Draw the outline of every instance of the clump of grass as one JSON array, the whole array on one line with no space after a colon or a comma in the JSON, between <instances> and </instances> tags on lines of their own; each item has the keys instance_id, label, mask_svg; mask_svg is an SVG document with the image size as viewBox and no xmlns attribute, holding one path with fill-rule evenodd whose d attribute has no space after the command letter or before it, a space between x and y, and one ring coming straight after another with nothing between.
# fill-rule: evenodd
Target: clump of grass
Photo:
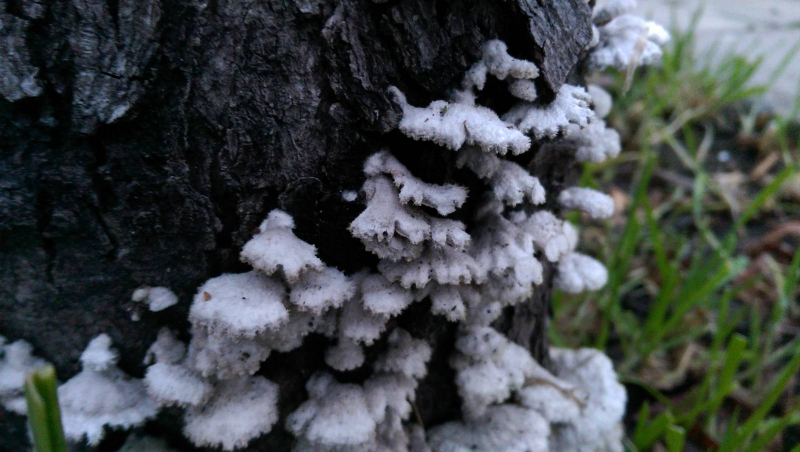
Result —
<instances>
[{"instance_id":1,"label":"clump of grass","mask_svg":"<svg viewBox=\"0 0 800 452\"><path fill-rule=\"evenodd\" d=\"M798 301L800 274L800 221L795 201L781 202L780 191L789 181L800 178L800 156L797 149L797 111L786 117L760 114L753 99L769 87L751 85L760 60L731 55L697 57L694 39L699 12L687 31L673 31L674 42L665 55L663 67L639 75L628 88L623 73L605 82L618 99L609 121L622 132L625 151L617 160L585 167L581 184L609 189L625 208L625 215L604 223L577 220L593 253L605 257L610 279L603 291L577 296L555 295L552 342L571 346L596 346L612 356L629 391L629 450L718 450L723 451L800 450L784 432L800 423L800 398L794 390L800 369L800 305ZM789 233L776 233L789 222L796 225L794 242ZM797 45L789 50L780 71L799 49ZM734 161L722 162L723 153Z\"/></svg>"}]
</instances>

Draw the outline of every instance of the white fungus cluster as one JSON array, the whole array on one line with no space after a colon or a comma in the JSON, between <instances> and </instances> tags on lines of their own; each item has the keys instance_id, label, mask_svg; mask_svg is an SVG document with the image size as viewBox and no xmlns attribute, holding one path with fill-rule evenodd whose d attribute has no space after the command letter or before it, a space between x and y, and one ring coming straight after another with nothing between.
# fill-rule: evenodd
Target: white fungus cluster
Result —
<instances>
[{"instance_id":1,"label":"white fungus cluster","mask_svg":"<svg viewBox=\"0 0 800 452\"><path fill-rule=\"evenodd\" d=\"M412 337L406 330L396 329L388 336L388 348L374 363L372 376L361 385L340 383L329 373L318 373L311 377L305 386L310 398L288 416L285 427L298 438L294 450L312 452L335 451L339 452L378 451L397 451L408 450L411 440L410 427L403 424L411 415L417 382L427 374L427 364L432 354L428 344Z\"/></svg>"},{"instance_id":2,"label":"white fungus cluster","mask_svg":"<svg viewBox=\"0 0 800 452\"><path fill-rule=\"evenodd\" d=\"M156 312L161 311L178 303L178 297L169 289L165 287L154 287L144 286L135 290L132 295L132 301L147 303L150 311Z\"/></svg>"},{"instance_id":3,"label":"white fungus cluster","mask_svg":"<svg viewBox=\"0 0 800 452\"><path fill-rule=\"evenodd\" d=\"M22 339L9 344L5 344L5 339L0 335L0 404L8 411L22 415L26 414L27 410L23 388L26 374L49 364L44 360L36 357L32 354L33 346Z\"/></svg>"},{"instance_id":4,"label":"white fungus cluster","mask_svg":"<svg viewBox=\"0 0 800 452\"><path fill-rule=\"evenodd\" d=\"M621 70L625 70L645 65L651 65L660 62L663 53L662 48L670 39L669 33L661 26L654 22L646 20L628 13L636 7L636 0L615 0L600 8L595 13L594 22L597 29L598 41L588 57L588 64L595 69L600 70L611 67Z\"/></svg>"},{"instance_id":5,"label":"white fungus cluster","mask_svg":"<svg viewBox=\"0 0 800 452\"><path fill-rule=\"evenodd\" d=\"M61 408L63 428L67 439L77 441L85 438L89 445L96 445L105 437L105 427L125 429L140 425L157 414L159 405L149 397L142 380L132 378L116 367L119 353L111 347L111 339L107 334L101 334L91 341L81 356L83 370L58 388L58 397Z\"/></svg>"},{"instance_id":6,"label":"white fungus cluster","mask_svg":"<svg viewBox=\"0 0 800 452\"><path fill-rule=\"evenodd\" d=\"M72 440L86 439L92 446L102 440L105 428L126 428L142 424L165 406L183 409L184 435L196 445L234 450L271 431L280 418L295 439L294 451L610 451L621 450L621 423L626 397L608 358L595 350L550 350L551 372L538 365L527 349L514 343L492 327L505 308L528 301L544 278L544 264L555 268L554 287L569 292L599 289L608 278L601 263L577 252L577 230L541 206L549 200L565 209L579 209L592 218L607 218L615 212L611 197L587 188L572 187L550 194L526 167L505 157L518 156L556 137L575 151L578 162L599 162L620 154L619 135L604 124L612 99L601 87L562 86L551 103L540 102L536 91L537 67L531 62L511 56L505 43L491 39L447 100L437 100L424 107L413 107L397 87L388 90L403 112L398 129L409 138L430 141L455 152L456 167L475 174L486 187L476 193L456 184L433 184L417 178L387 149L369 156L364 165L363 199L352 191L341 192L345 202L366 201L366 208L349 224L349 232L380 259L376 267L348 275L322 262L314 246L295 235L293 217L278 209L269 212L255 236L243 246L240 258L254 270L211 278L199 287L190 307L191 339L187 346L168 329L161 330L144 358L148 367L143 380L128 377L116 367L118 356L106 334L93 339L81 357L83 371L58 388L66 435ZM431 312L457 324L456 346L450 358L464 417L425 429L411 416L417 389L433 353L429 344L394 325L392 319L423 298L431 301ZM668 36L658 25L627 15L633 0L622 0L596 11L597 37L590 47L589 66L623 68L656 61ZM339 382L330 372L318 371L305 382L308 399L290 413L278 413L278 385L256 374L273 351L288 352L301 346L312 332L329 338L324 362L334 371L345 372L370 366L372 375L360 384ZM22 341L4 346L0 367L0 403L19 412L23 373L42 364ZM503 81L516 104L500 113L476 103L490 76ZM177 297L165 287L141 287L132 296L156 311L177 303ZM464 207L469 195L478 201L467 225L448 216ZM384 347L368 364L366 347ZM153 443L152 439L133 438L130 447Z\"/></svg>"}]
</instances>

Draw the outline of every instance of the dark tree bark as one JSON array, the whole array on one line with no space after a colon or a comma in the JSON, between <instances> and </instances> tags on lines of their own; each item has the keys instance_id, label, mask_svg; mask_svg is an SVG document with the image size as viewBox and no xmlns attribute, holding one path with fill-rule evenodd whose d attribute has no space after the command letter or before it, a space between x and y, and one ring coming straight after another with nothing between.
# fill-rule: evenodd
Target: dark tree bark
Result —
<instances>
[{"instance_id":1,"label":"dark tree bark","mask_svg":"<svg viewBox=\"0 0 800 452\"><path fill-rule=\"evenodd\" d=\"M141 377L143 354L163 325L186 333L188 306L197 287L211 276L248 269L237 260L240 248L271 209L279 207L294 215L298 236L316 245L326 264L351 272L376 262L345 229L363 208L363 202L343 203L341 191L361 189L362 165L367 155L387 147L420 177L432 182L455 181L473 187L479 182L451 171L454 155L432 144L411 141L394 130L401 112L385 93L388 85L398 85L416 106L441 98L479 56L481 44L494 37L506 41L512 55L534 61L543 70L536 87L546 100L565 81L590 37L590 9L585 0L79 0L52 2L44 0L0 0L0 293L0 333L10 339L24 339L34 344L37 354L54 363L63 381L79 371L78 356L90 339L105 331L122 353L121 368ZM447 362L455 327L430 315L428 303L419 303L394 321L418 336L427 337L435 349L429 375L421 384L416 405L426 426L456 416L460 406ZM304 381L323 364L324 338L311 337L302 348L288 355L272 354L260 372L281 385L280 410L284 416L305 399ZM529 304L517 307L502 320L511 337L544 358L549 283L544 283ZM553 194L558 192L570 167L569 158L533 149L522 160ZM159 313L146 312L129 298L134 289L143 284L167 286L180 295L181 304ZM22 419L0 411L0 449L23 450ZM189 450L179 437L180 419L168 411L145 428L166 433L176 445ZM278 425L271 434L250 443L251 450L284 450L291 437ZM336 375L343 381L364 379L356 372ZM111 449L121 438L112 434L102 447Z\"/></svg>"}]
</instances>

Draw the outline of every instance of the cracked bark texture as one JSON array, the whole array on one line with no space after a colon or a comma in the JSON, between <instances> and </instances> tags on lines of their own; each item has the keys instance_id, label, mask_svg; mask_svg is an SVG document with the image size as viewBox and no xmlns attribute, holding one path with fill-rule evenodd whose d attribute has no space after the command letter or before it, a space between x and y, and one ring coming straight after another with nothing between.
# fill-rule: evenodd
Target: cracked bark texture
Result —
<instances>
[{"instance_id":1,"label":"cracked bark texture","mask_svg":"<svg viewBox=\"0 0 800 452\"><path fill-rule=\"evenodd\" d=\"M397 84L417 106L442 97L479 56L481 44L490 38L504 39L513 55L535 61L543 71L536 88L548 100L570 74L590 36L590 9L585 0L70 0L0 0L0 333L12 340L22 338L34 344L37 354L55 363L62 381L79 371L78 356L91 338L107 332L122 353L121 367L133 375L143 375L141 359L162 325L186 332L188 308L196 288L210 276L246 270L237 254L269 210L279 207L294 215L298 236L316 245L324 262L350 272L376 262L345 229L363 208L363 198L350 204L341 199L342 190L358 190L363 182L362 163L369 154L387 147L419 176L431 182L458 182L480 190L480 181L452 170L454 154L434 145L409 140L394 130L401 114L384 89ZM429 314L429 304L423 301L395 320L416 336L427 337L435 349L429 376L420 386L417 405L426 427L458 415L459 403L447 362L455 327ZM304 381L323 364L324 339L312 336L302 348L287 355L273 353L260 372L281 385L280 409L284 417L305 398ZM550 288L546 282L528 304L509 311L501 326L542 360L546 352L546 317ZM533 150L519 159L543 180L553 200L573 164L564 154ZM139 285L167 285L181 297L179 305L159 313L146 312L129 297ZM0 411L0 449L25 450L22 418ZM166 412L144 429L167 436L181 450L192 450L180 437L176 412ZM286 450L290 436L277 424L272 433L251 443L249 450ZM99 449L114 450L125 436L111 433ZM336 375L343 381L360 381L368 370ZM460 214L468 219L470 203ZM374 355L382 343L367 351Z\"/></svg>"}]
</instances>

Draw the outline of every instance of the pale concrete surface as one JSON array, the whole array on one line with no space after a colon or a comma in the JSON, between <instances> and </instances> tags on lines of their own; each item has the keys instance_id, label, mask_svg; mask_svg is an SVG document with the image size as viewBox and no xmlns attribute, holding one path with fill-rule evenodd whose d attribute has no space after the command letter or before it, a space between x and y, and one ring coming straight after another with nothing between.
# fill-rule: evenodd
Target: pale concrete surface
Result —
<instances>
[{"instance_id":1,"label":"pale concrete surface","mask_svg":"<svg viewBox=\"0 0 800 452\"><path fill-rule=\"evenodd\" d=\"M673 16L681 28L685 28L698 8L704 5L704 12L697 28L697 41L701 51L718 43L721 50L731 48L736 54L764 57L764 61L754 80L755 83L766 83L789 51L800 39L800 0L639 0L638 14L654 20L666 26L670 24ZM782 112L788 112L792 107L800 89L800 52L798 52L765 98L767 103Z\"/></svg>"}]
</instances>

